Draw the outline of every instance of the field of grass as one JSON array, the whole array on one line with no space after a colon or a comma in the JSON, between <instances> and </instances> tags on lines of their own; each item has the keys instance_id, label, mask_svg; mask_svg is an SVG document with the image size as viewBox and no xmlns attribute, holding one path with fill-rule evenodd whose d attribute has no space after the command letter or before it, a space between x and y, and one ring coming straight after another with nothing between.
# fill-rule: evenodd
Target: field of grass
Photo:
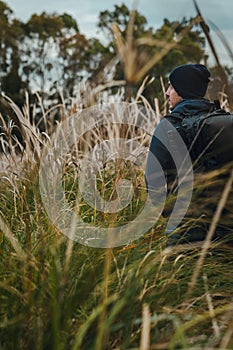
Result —
<instances>
[{"instance_id":1,"label":"field of grass","mask_svg":"<svg viewBox=\"0 0 233 350\"><path fill-rule=\"evenodd\" d=\"M86 241L71 240L52 223L44 207L40 192L39 171L44 148L52 138L48 124L44 134L39 133L35 125L29 123L29 109L27 103L23 112L11 103L13 109L17 115L25 138L24 148L13 143L10 127L5 125L5 137L2 141L3 152L1 161L0 194L0 346L0 350L23 349L86 350L123 349L131 350L168 349L233 349L233 301L232 297L233 283L233 246L227 243L229 236L220 242L210 242L218 223L225 225L232 221L232 176L218 176L224 169L199 178L196 185L198 194L206 185L221 189L205 200L210 204L213 216L203 218L211 225L205 242L166 248L165 219L161 218L155 222L147 232L126 244L105 248L93 247ZM106 229L123 225L135 219L145 202L146 194L142 167L118 158L102 165L97 173L97 189L106 200L117 199L116 183L121 179L131 180L134 188L134 195L130 204L123 209L109 214L88 205L82 197L77 206L79 162L84 153L91 150L104 139L108 140L117 135L139 142L138 155L144 157L150 137L145 131L117 124L86 133L79 142L64 159L62 181L65 195L71 209L79 214L86 223ZM143 101L146 113L145 120L153 130L155 116L149 118L148 105ZM200 212L201 208L197 194L196 210ZM70 110L63 108L64 115L71 114ZM219 186L219 178L223 178L223 186ZM46 121L46 111L43 116Z\"/></svg>"}]
</instances>

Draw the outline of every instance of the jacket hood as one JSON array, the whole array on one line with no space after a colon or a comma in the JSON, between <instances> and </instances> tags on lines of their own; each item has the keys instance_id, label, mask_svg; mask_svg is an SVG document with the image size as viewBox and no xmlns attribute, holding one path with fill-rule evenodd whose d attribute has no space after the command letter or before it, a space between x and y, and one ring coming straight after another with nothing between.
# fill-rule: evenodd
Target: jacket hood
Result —
<instances>
[{"instance_id":1,"label":"jacket hood","mask_svg":"<svg viewBox=\"0 0 233 350\"><path fill-rule=\"evenodd\" d=\"M173 110L172 110L171 114L175 113L186 114L193 114L206 113L210 111L214 106L215 105L208 100L206 99L183 99L180 103L179 102Z\"/></svg>"}]
</instances>

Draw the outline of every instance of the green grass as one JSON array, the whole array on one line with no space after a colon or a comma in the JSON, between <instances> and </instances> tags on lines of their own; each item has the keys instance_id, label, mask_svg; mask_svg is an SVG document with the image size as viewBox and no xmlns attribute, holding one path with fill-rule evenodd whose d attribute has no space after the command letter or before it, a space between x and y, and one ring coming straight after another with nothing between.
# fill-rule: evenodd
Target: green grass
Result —
<instances>
[{"instance_id":1,"label":"green grass","mask_svg":"<svg viewBox=\"0 0 233 350\"><path fill-rule=\"evenodd\" d=\"M39 186L39 167L42 148L40 142L42 136L34 130L27 129L28 143L22 161L12 146L11 153L7 155L7 167L1 172L0 187L1 242L0 247L0 350L23 349L52 349L56 350L95 349L233 349L233 325L232 321L233 309L232 297L233 283L233 269L232 248L230 244L210 243L206 246L202 244L180 245L171 249L166 249L165 219L161 218L144 236L124 246L105 249L89 247L70 240L51 223L41 201ZM121 225L135 218L145 200L145 187L142 170L118 159L117 168L113 171L113 164L100 169L98 175L98 189L103 197L108 200L116 198L115 180L126 178L133 180L135 193L131 204L115 214L103 214L88 206L82 198L78 213L90 223L104 227ZM203 206L208 212L214 214L222 197L222 192L229 176L220 176L219 171L198 178L192 210L196 210L196 217ZM69 165L64 168L63 184L69 204L74 208L78 186L77 168ZM232 196L228 196L218 223L227 226L232 222ZM203 198L197 195L206 187L202 184L207 184L211 194ZM147 144L149 138L144 134L138 134L142 143ZM207 216L201 219L211 222L216 216ZM188 211L187 220L192 220L191 215ZM222 188L216 181L221 178ZM25 124L22 114L20 121ZM97 135L99 141L102 135Z\"/></svg>"}]
</instances>

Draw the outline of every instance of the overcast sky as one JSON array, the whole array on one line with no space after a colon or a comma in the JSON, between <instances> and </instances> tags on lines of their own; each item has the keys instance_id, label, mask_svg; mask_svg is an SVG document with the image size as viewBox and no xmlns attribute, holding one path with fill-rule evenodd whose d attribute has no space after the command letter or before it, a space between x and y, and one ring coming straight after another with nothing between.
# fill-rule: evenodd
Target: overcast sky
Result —
<instances>
[{"instance_id":1,"label":"overcast sky","mask_svg":"<svg viewBox=\"0 0 233 350\"><path fill-rule=\"evenodd\" d=\"M114 4L120 5L124 2L131 10L133 4L137 3L137 8L141 14L145 16L150 26L157 28L161 26L165 17L171 20L181 20L184 16L188 17L197 15L196 14L192 0L139 0L136 2L132 0L70 0L4 0L13 11L15 16L23 21L27 21L33 13L39 14L43 11L50 13L56 12L61 14L66 12L73 16L77 21L80 31L88 37L92 37L98 35L96 26L100 10L101 11L114 9ZM203 16L207 22L212 21L219 28L226 38L233 51L233 0L197 0L199 6ZM221 48L220 56L223 64L229 56L225 50ZM216 43L219 43L213 32L211 33Z\"/></svg>"}]
</instances>

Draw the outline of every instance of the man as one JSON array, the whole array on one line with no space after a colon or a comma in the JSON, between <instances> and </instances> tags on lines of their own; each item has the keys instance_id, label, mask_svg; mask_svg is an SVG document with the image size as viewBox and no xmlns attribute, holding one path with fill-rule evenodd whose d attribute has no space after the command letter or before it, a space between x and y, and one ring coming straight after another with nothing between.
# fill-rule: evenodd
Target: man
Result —
<instances>
[{"instance_id":1,"label":"man","mask_svg":"<svg viewBox=\"0 0 233 350\"><path fill-rule=\"evenodd\" d=\"M205 98L210 76L209 70L203 64L186 64L177 67L169 74L169 86L166 92L170 109L170 114L162 119L155 129L152 139L147 160L145 177L149 194L155 205L156 203L156 184L161 176L165 176L168 190L168 194L175 194L175 188L177 192L177 186L173 186L177 183L177 174L183 162L188 159L187 152L191 156L192 162L190 166L194 168L194 172L198 171L198 167L194 167L196 159L192 152L188 152L186 147L180 143L179 130L180 120L177 115L184 119L187 115L194 116L215 110L215 105ZM180 228L167 231L173 231L168 240L168 245L172 244L201 240L205 238L207 229L204 224L199 224L197 219L194 226L189 224L187 228L183 221L177 224ZM166 205L163 215L169 217L173 210L174 201L172 205ZM197 216L201 217L203 213L199 212ZM183 207L183 211L189 209Z\"/></svg>"},{"instance_id":2,"label":"man","mask_svg":"<svg viewBox=\"0 0 233 350\"><path fill-rule=\"evenodd\" d=\"M210 74L209 70L204 65L198 64L187 64L176 67L169 75L169 86L166 92L168 99L171 114L165 118L163 118L156 128L150 145L150 151L158 160L166 174L167 175L175 169L175 164L167 148L169 140L164 139L164 143L160 141L159 135L167 131L167 124L165 128L165 125L168 120L172 125L176 126L176 119L172 117L174 113L184 114L191 114L191 115L204 112L208 113L214 106L210 101L204 98L208 86ZM150 155L149 153L146 172L146 179L150 174Z\"/></svg>"}]
</instances>

